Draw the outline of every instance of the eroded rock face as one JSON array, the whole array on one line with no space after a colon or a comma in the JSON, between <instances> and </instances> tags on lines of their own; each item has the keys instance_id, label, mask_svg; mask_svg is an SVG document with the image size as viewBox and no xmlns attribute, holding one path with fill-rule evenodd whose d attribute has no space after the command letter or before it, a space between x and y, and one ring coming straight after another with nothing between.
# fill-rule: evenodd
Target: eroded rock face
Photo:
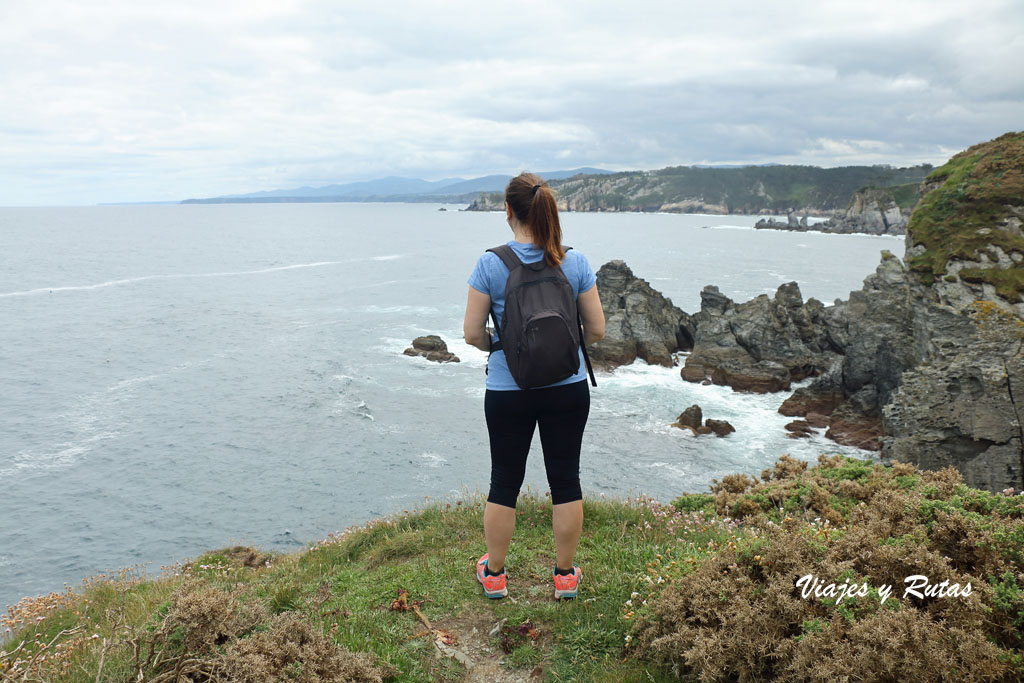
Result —
<instances>
[{"instance_id":1,"label":"eroded rock face","mask_svg":"<svg viewBox=\"0 0 1024 683\"><path fill-rule=\"evenodd\" d=\"M803 416L813 412L831 418L826 436L842 444L877 450L881 447L881 408L890 401L904 371L918 364L938 341L935 330L942 329L942 337L956 336L954 329L961 321L955 316L943 316L937 312L926 313L928 295L924 287L911 277L901 261L886 250L875 273L865 278L862 289L852 292L847 302L836 302L827 318L827 334L831 345L842 353L838 361L810 385L797 390L778 408L781 415Z\"/></svg>"},{"instance_id":2,"label":"eroded rock face","mask_svg":"<svg viewBox=\"0 0 1024 683\"><path fill-rule=\"evenodd\" d=\"M405 349L404 354L410 356L422 356L432 361L439 362L460 362L460 359L449 351L445 342L437 335L420 336L412 341L412 347Z\"/></svg>"},{"instance_id":3,"label":"eroded rock face","mask_svg":"<svg viewBox=\"0 0 1024 683\"><path fill-rule=\"evenodd\" d=\"M1021 336L1024 323L1015 316L988 312L1002 319L996 322L982 320L971 335L963 339L961 346L943 349L934 357L905 373L891 403L883 408L882 454L884 458L913 463L923 468L936 469L951 465L959 469L969 484L995 491L1010 487L1019 487L1024 479L1024 436L1021 426L1024 415L1024 355Z\"/></svg>"},{"instance_id":4,"label":"eroded rock face","mask_svg":"<svg viewBox=\"0 0 1024 683\"><path fill-rule=\"evenodd\" d=\"M789 417L813 414L816 421L828 419L827 437L841 444L881 451L884 459L908 462L930 470L953 464L972 486L995 490L1021 485L1024 470L1019 422L1024 413L1024 358L1020 350L1024 321L1012 314L1012 307L974 300L955 305L913 276L899 259L887 253L874 274L865 279L864 287L838 306L841 323L832 333L846 352L832 368L808 386L796 390L778 410ZM1022 387L1014 398L1011 388L1018 383Z\"/></svg>"},{"instance_id":5,"label":"eroded rock face","mask_svg":"<svg viewBox=\"0 0 1024 683\"><path fill-rule=\"evenodd\" d=\"M819 374L829 367L837 357L836 346L829 330L837 325L829 320L833 314L827 311L822 303L813 298L804 303L798 285L792 282L781 285L772 298L763 295L737 305L714 286L706 286L701 293L701 311L691 317L696 329L693 352L688 356L680 375L687 381L698 382L709 379L716 384L727 385L738 391L763 393L790 389L790 380L798 380Z\"/></svg>"},{"instance_id":6,"label":"eroded rock face","mask_svg":"<svg viewBox=\"0 0 1024 683\"><path fill-rule=\"evenodd\" d=\"M592 362L606 368L629 364L639 357L648 363L671 367L673 363L672 354L677 351L691 349L693 342L694 327L689 315L673 305L671 301L652 288L647 281L635 276L623 260L614 260L602 266L597 273L597 285L606 322L606 337L588 348Z\"/></svg>"}]
</instances>

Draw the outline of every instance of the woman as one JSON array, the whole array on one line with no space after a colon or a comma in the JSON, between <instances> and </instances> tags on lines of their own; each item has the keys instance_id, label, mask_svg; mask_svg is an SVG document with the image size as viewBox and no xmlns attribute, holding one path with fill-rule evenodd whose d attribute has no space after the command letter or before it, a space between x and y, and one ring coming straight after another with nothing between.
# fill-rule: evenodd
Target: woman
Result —
<instances>
[{"instance_id":1,"label":"woman","mask_svg":"<svg viewBox=\"0 0 1024 683\"><path fill-rule=\"evenodd\" d=\"M491 452L491 482L483 520L488 551L477 562L477 576L487 597L499 598L507 595L505 563L507 551L514 531L516 499L524 479L527 457L535 428L538 424L553 507L553 528L557 556L553 574L556 598L575 598L583 572L573 562L582 529L583 511L579 474L579 461L582 437L589 412L590 396L582 350L579 370L570 378L535 389L521 390L510 372L502 349L489 355L485 400L485 412ZM548 265L560 267L572 287L584 328L583 343L588 345L604 337L605 322L594 273L585 257L576 250L565 250L561 244L561 230L554 195L543 179L534 174L524 173L510 180L505 192L505 211L514 238L507 243L523 263L534 263L546 258ZM492 308L500 328L505 301L505 284L510 272L498 255L488 251L481 256L470 278L464 328L465 342L487 352L493 341L485 326Z\"/></svg>"}]
</instances>

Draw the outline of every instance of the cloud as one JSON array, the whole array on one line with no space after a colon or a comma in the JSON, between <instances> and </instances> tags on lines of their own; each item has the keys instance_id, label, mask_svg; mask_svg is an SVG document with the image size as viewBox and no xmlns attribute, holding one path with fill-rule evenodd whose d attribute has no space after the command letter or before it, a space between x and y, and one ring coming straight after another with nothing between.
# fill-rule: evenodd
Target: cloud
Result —
<instances>
[{"instance_id":1,"label":"cloud","mask_svg":"<svg viewBox=\"0 0 1024 683\"><path fill-rule=\"evenodd\" d=\"M817 164L942 162L953 151L1018 127L1024 103L1024 73L1014 65L1024 49L1024 8L1012 1L949 2L657 2L379 3L359 6L317 0L213 3L43 0L25 6L0 5L0 150L0 205L162 200L341 182L392 174L431 178L596 164L610 168L654 168L671 164L772 161Z\"/></svg>"}]
</instances>

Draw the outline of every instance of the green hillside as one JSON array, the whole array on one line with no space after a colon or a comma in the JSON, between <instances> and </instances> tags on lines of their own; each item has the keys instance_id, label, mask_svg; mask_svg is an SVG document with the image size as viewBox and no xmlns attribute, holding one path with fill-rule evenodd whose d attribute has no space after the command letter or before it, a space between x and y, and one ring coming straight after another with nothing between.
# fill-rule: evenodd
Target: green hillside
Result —
<instances>
[{"instance_id":1,"label":"green hillside","mask_svg":"<svg viewBox=\"0 0 1024 683\"><path fill-rule=\"evenodd\" d=\"M666 211L753 214L763 213L784 214L788 212L826 214L845 211L856 191L866 188L885 189L892 193L895 202L903 208L911 208L916 201L918 188L932 168L928 165L905 168L893 168L886 166L851 166L832 168L779 165L729 168L670 167L655 171L624 172L598 175L581 175L549 182L566 210L579 211ZM487 193L475 208L501 207L502 193Z\"/></svg>"}]
</instances>

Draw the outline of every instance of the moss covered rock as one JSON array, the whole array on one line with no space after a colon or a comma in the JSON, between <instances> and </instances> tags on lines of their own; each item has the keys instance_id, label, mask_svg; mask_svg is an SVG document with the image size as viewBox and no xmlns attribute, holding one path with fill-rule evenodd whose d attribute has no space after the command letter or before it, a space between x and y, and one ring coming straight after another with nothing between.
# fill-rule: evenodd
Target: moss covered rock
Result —
<instances>
[{"instance_id":1,"label":"moss covered rock","mask_svg":"<svg viewBox=\"0 0 1024 683\"><path fill-rule=\"evenodd\" d=\"M941 283L945 276L952 274L979 294L994 294L1013 304L1024 302L1024 271L1019 267L1024 255L1024 132L1015 132L969 148L953 157L948 163L932 172L925 181L926 193L910 218L907 239L907 264L925 284Z\"/></svg>"}]
</instances>

